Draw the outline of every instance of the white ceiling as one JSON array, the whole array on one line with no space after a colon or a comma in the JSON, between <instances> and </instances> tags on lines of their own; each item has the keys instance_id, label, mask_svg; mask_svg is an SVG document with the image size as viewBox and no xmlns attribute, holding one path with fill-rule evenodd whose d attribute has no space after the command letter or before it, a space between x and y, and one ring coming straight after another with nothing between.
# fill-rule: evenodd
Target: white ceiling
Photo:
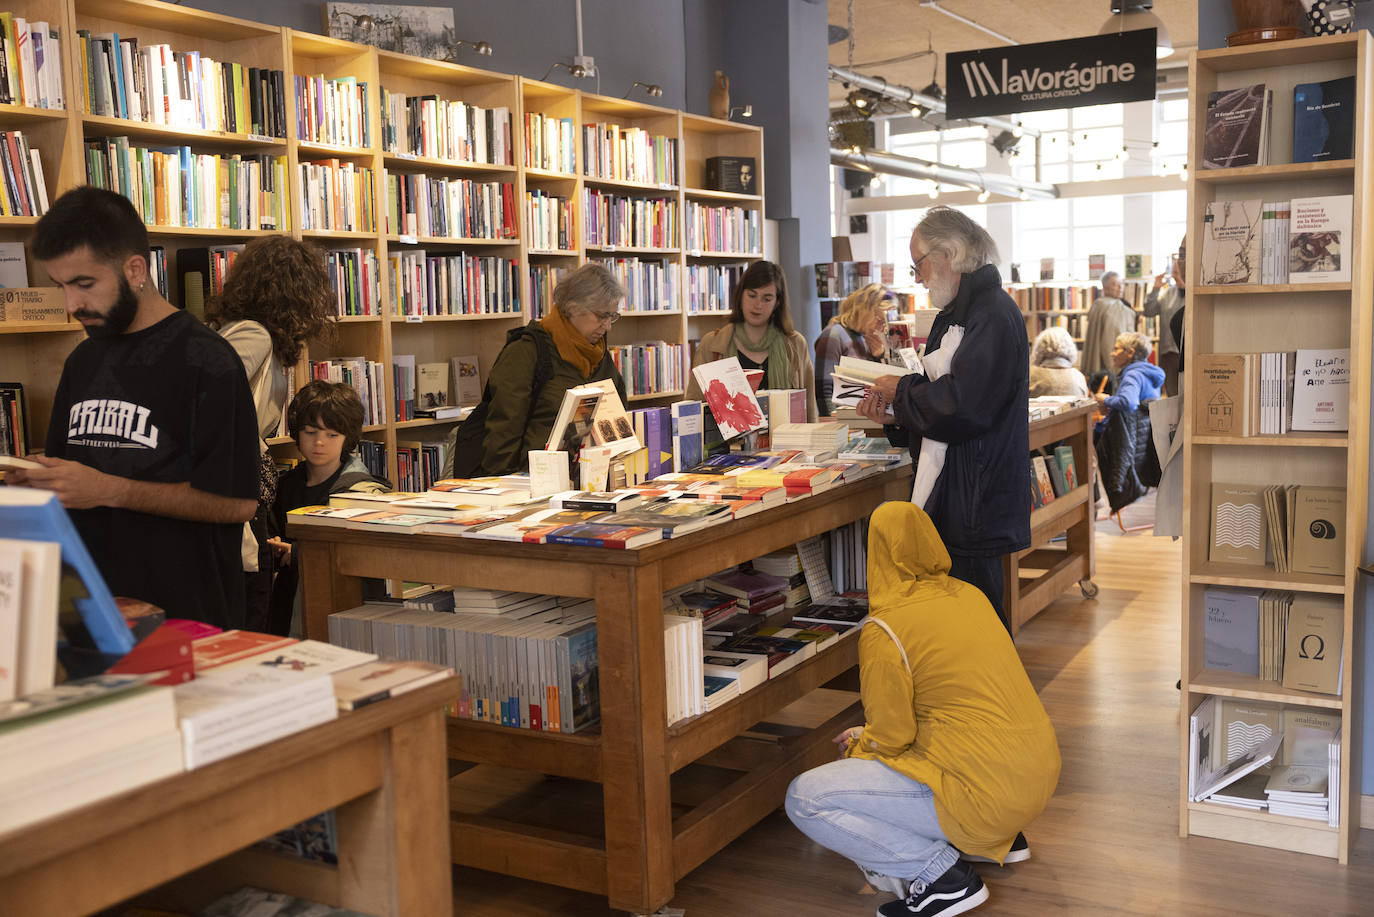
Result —
<instances>
[{"instance_id":1,"label":"white ceiling","mask_svg":"<svg viewBox=\"0 0 1374 917\"><path fill-rule=\"evenodd\" d=\"M928 7L922 7L919 0L852 0L854 23L853 69L866 75L883 77L890 83L921 89L934 80L944 87L944 55L948 52L1007 46L997 38ZM1010 37L1019 44L1095 35L1111 14L1110 0L937 0L940 7ZM1197 0L1154 0L1153 13L1164 22L1176 49L1185 49L1174 57L1184 60L1197 41ZM828 0L829 24L847 27L850 0ZM829 64L850 67L848 41L841 41L829 47ZM831 102L844 98L845 90L835 81L830 82ZM903 61L892 60L928 50L934 52Z\"/></svg>"}]
</instances>

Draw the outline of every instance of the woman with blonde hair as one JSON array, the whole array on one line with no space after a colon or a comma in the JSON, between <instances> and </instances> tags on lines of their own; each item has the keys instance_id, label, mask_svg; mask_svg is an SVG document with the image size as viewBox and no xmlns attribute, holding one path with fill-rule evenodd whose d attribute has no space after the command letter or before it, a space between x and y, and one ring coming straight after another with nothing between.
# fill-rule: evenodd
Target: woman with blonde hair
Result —
<instances>
[{"instance_id":1,"label":"woman with blonde hair","mask_svg":"<svg viewBox=\"0 0 1374 917\"><path fill-rule=\"evenodd\" d=\"M1029 374L1029 393L1031 397L1042 396L1077 396L1085 398L1092 396L1083 373L1075 365L1079 356L1079 351L1073 339L1064 328L1053 326L1045 329L1036 337L1031 350Z\"/></svg>"},{"instance_id":2,"label":"woman with blonde hair","mask_svg":"<svg viewBox=\"0 0 1374 917\"><path fill-rule=\"evenodd\" d=\"M893 301L892 293L882 283L870 283L842 300L837 313L815 341L816 390L818 394L818 407L822 415L829 415L832 409L830 401L833 386L832 373L845 356L881 363L888 363L887 330L887 312Z\"/></svg>"}]
</instances>

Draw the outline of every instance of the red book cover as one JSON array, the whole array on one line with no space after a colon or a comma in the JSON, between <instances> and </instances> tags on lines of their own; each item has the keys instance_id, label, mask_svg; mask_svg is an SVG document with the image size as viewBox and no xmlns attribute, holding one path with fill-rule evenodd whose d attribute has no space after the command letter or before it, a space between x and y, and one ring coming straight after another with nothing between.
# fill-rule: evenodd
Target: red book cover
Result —
<instances>
[{"instance_id":1,"label":"red book cover","mask_svg":"<svg viewBox=\"0 0 1374 917\"><path fill-rule=\"evenodd\" d=\"M297 640L290 638L239 630L232 630L193 641L192 648L196 672L202 672L238 660L294 644Z\"/></svg>"},{"instance_id":2,"label":"red book cover","mask_svg":"<svg viewBox=\"0 0 1374 917\"><path fill-rule=\"evenodd\" d=\"M178 684L191 680L194 676L192 649L193 640L188 634L178 628L163 624L134 646L132 650L107 670L109 674L140 674L163 671L167 671L169 675L153 682L159 684Z\"/></svg>"}]
</instances>

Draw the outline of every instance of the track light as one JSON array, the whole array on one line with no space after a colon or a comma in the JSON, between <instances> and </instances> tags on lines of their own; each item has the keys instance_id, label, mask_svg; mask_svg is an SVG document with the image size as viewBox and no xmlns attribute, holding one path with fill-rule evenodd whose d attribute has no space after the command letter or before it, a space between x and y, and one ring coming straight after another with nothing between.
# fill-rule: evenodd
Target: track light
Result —
<instances>
[{"instance_id":1,"label":"track light","mask_svg":"<svg viewBox=\"0 0 1374 917\"><path fill-rule=\"evenodd\" d=\"M455 40L450 49L447 60L451 62L457 63L460 49L464 46L472 48L479 56L492 56L493 52L493 46L489 43L485 41L470 41L469 40Z\"/></svg>"},{"instance_id":2,"label":"track light","mask_svg":"<svg viewBox=\"0 0 1374 917\"><path fill-rule=\"evenodd\" d=\"M935 182L931 182L930 188L928 192L928 197L933 200L938 199L940 192L939 184Z\"/></svg>"},{"instance_id":3,"label":"track light","mask_svg":"<svg viewBox=\"0 0 1374 917\"><path fill-rule=\"evenodd\" d=\"M642 87L648 96L653 97L658 97L662 96L662 90L661 86L657 84L647 83L636 80L622 97L627 99L636 87Z\"/></svg>"},{"instance_id":4,"label":"track light","mask_svg":"<svg viewBox=\"0 0 1374 917\"><path fill-rule=\"evenodd\" d=\"M369 14L356 14L341 10L335 10L333 15L340 16L348 16L353 20L352 25L360 30L369 32L373 30L375 23L374 17Z\"/></svg>"},{"instance_id":5,"label":"track light","mask_svg":"<svg viewBox=\"0 0 1374 917\"><path fill-rule=\"evenodd\" d=\"M731 107L727 115L727 120L733 119L736 113L740 113L741 117L747 119L752 118L752 104L745 104L747 105Z\"/></svg>"},{"instance_id":6,"label":"track light","mask_svg":"<svg viewBox=\"0 0 1374 917\"><path fill-rule=\"evenodd\" d=\"M990 197L990 192L985 187L979 194L977 198L978 203L986 203Z\"/></svg>"},{"instance_id":7,"label":"track light","mask_svg":"<svg viewBox=\"0 0 1374 917\"><path fill-rule=\"evenodd\" d=\"M580 64L570 64L560 61L555 61L541 78L541 81L546 81L555 69L562 68L566 70L575 78L580 79L589 77L590 73L585 67Z\"/></svg>"},{"instance_id":8,"label":"track light","mask_svg":"<svg viewBox=\"0 0 1374 917\"><path fill-rule=\"evenodd\" d=\"M998 153L1004 156L1014 150L1020 139L1011 131L1007 130L1003 130L990 141L992 146L996 149Z\"/></svg>"},{"instance_id":9,"label":"track light","mask_svg":"<svg viewBox=\"0 0 1374 917\"><path fill-rule=\"evenodd\" d=\"M1019 200L1024 201L1029 200L1029 195L1027 191L1023 188L1020 192L1018 196Z\"/></svg>"}]
</instances>

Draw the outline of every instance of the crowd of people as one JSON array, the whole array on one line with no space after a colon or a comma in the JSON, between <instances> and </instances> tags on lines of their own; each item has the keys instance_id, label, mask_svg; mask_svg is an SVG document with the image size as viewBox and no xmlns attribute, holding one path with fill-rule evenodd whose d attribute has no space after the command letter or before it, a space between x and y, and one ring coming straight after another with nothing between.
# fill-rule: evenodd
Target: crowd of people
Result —
<instances>
[{"instance_id":1,"label":"crowd of people","mask_svg":"<svg viewBox=\"0 0 1374 917\"><path fill-rule=\"evenodd\" d=\"M1024 832L1053 794L1061 764L1054 730L1016 654L1003 604L1002 557L1030 546L1027 399L1038 394L1095 397L1105 411L1127 411L1176 388L1182 327L1182 246L1171 286L1158 277L1145 309L1163 320L1158 361L1121 294L1121 278L1109 272L1089 313L1082 352L1064 329L1051 326L1028 343L1023 316L1003 287L995 244L985 229L958 210L936 206L927 211L909 240L913 274L938 310L926 340L924 371L883 373L869 386L856 411L918 457L911 502L883 504L870 518L870 611L859 636L860 684L866 722L837 736L841 759L800 775L787 791L786 814L812 839L854 861L874 887L898 896L878 914L956 914L980 905L989 894L970 862L1023 862L1031 853ZM304 347L333 333L332 297L320 250L282 234L253 241L240 254L202 322L166 300L150 278L148 232L129 200L88 186L63 194L37 223L31 249L87 332L62 369L41 467L12 474L11 483L49 489L58 495L114 593L157 604L170 616L282 634L291 629L297 577L285 514L342 492L390 490L354 452L363 432L363 406L351 386L314 380L289 397L284 369L299 362ZM525 470L527 452L544 447L568 388L608 379L624 399L623 381L608 353L606 336L619 318L626 293L611 271L593 261L559 279L548 315L509 332L473 414L453 431L447 475L501 474ZM794 325L783 270L760 260L746 269L732 291L728 320L696 345L693 366L729 357L763 374L763 387L805 390L808 421L833 411L831 374L844 358L897 364L887 335L894 294L876 282L849 295L811 346ZM281 477L267 444L284 422L300 457ZM701 397L693 380L685 397Z\"/></svg>"}]
</instances>

